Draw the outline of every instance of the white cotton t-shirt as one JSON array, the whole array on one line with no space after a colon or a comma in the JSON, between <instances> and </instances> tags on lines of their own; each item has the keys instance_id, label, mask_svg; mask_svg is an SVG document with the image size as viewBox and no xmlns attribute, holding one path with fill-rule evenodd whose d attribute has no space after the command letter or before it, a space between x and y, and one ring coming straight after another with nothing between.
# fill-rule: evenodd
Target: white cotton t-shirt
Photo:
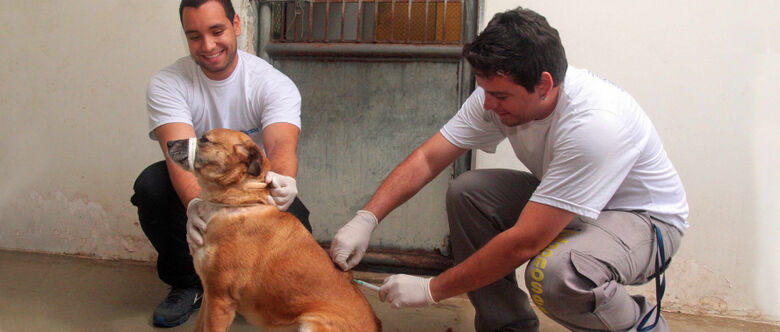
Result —
<instances>
[{"instance_id":1,"label":"white cotton t-shirt","mask_svg":"<svg viewBox=\"0 0 780 332\"><path fill-rule=\"evenodd\" d=\"M182 57L173 64L159 71L152 77L147 90L147 105L149 120L149 137L156 140L154 130L161 125L178 122L192 125L198 138L209 129L226 128L242 131L248 135L262 148L262 130L272 123L285 122L301 127L300 113L301 97L295 84L287 77L261 58L239 50L238 54L238 63L232 74L224 80L216 81L209 79L191 57Z\"/></svg>"},{"instance_id":2,"label":"white cotton t-shirt","mask_svg":"<svg viewBox=\"0 0 780 332\"><path fill-rule=\"evenodd\" d=\"M627 92L586 70L569 67L562 85L555 110L547 118L512 127L503 125L496 113L483 109L485 94L483 88L477 88L466 101L460 110L440 131L446 139L456 146L465 149L477 148L492 153L504 138L508 139L517 157L541 181L530 200L572 212L584 217L596 219L602 210L646 210L652 216L674 226L684 232L687 227L688 207L686 195L681 181L666 153L655 128L640 106Z\"/></svg>"}]
</instances>

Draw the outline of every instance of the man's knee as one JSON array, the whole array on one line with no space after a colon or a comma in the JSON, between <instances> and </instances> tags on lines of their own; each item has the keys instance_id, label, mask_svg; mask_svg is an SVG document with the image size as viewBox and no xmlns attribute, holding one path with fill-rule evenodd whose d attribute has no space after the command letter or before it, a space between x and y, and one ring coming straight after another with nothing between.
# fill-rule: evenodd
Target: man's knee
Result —
<instances>
[{"instance_id":1,"label":"man's knee","mask_svg":"<svg viewBox=\"0 0 780 332\"><path fill-rule=\"evenodd\" d=\"M312 227L309 220L310 211L308 209L298 197L296 197L293 202L290 206L287 211L295 216L307 230L311 233L312 231Z\"/></svg>"},{"instance_id":2,"label":"man's knee","mask_svg":"<svg viewBox=\"0 0 780 332\"><path fill-rule=\"evenodd\" d=\"M447 192L448 209L452 202L459 202L470 197L480 197L482 199L499 205L520 202L524 205L540 182L531 173L505 169L480 169L466 172L457 177L450 185Z\"/></svg>"},{"instance_id":3,"label":"man's knee","mask_svg":"<svg viewBox=\"0 0 780 332\"><path fill-rule=\"evenodd\" d=\"M146 232L156 232L159 227L166 229L172 225L170 221L175 220L186 221L185 208L181 203L176 192L171 183L166 166L165 161L160 161L149 166L143 170L136 180L133 187L134 193L131 198L131 203L137 207L139 219L142 228Z\"/></svg>"},{"instance_id":4,"label":"man's knee","mask_svg":"<svg viewBox=\"0 0 780 332\"><path fill-rule=\"evenodd\" d=\"M485 176L484 172L480 170L472 170L462 174L452 181L448 188L446 196L446 200L448 204L464 199L464 194L471 192L480 188L480 184L485 185L480 180Z\"/></svg>"},{"instance_id":5,"label":"man's knee","mask_svg":"<svg viewBox=\"0 0 780 332\"><path fill-rule=\"evenodd\" d=\"M165 190L164 186L169 185L170 180L168 175L167 168L164 161L160 161L149 166L143 170L136 180L133 187L134 193L131 199L131 203L138 207L143 207L152 204L158 203L166 200L169 190Z\"/></svg>"}]
</instances>

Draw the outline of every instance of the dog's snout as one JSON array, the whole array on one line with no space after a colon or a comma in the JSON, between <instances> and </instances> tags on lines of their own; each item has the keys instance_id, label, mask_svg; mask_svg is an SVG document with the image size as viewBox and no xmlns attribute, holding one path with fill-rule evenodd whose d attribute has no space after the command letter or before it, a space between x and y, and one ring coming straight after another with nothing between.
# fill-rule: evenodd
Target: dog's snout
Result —
<instances>
[{"instance_id":1,"label":"dog's snout","mask_svg":"<svg viewBox=\"0 0 780 332\"><path fill-rule=\"evenodd\" d=\"M168 156L170 156L172 160L179 162L187 160L188 156L188 148L187 139L181 139L179 140L171 140L166 142Z\"/></svg>"},{"instance_id":2,"label":"dog's snout","mask_svg":"<svg viewBox=\"0 0 780 332\"><path fill-rule=\"evenodd\" d=\"M168 150L182 148L186 148L188 144L188 139L179 139L175 140L170 140L166 142L166 147L167 145Z\"/></svg>"}]
</instances>

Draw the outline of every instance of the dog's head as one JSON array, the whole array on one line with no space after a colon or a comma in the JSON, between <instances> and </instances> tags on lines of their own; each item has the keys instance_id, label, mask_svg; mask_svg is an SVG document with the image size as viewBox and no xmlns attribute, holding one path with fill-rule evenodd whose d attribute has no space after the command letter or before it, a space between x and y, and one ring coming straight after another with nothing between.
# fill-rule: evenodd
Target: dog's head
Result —
<instances>
[{"instance_id":1,"label":"dog's head","mask_svg":"<svg viewBox=\"0 0 780 332\"><path fill-rule=\"evenodd\" d=\"M202 190L202 195L210 196L208 191L223 191L231 187L239 187L247 185L255 189L264 188L266 174L270 169L270 162L259 147L244 133L228 129L214 129L207 132L200 138L196 140L192 139L172 140L167 142L168 154L171 160L184 169L193 172L197 177Z\"/></svg>"}]
</instances>

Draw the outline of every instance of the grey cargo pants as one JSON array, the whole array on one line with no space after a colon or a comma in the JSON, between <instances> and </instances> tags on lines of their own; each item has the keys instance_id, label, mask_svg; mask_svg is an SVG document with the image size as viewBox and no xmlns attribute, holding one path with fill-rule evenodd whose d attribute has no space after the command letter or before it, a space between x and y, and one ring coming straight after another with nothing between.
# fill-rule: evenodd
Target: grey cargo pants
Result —
<instances>
[{"instance_id":1,"label":"grey cargo pants","mask_svg":"<svg viewBox=\"0 0 780 332\"><path fill-rule=\"evenodd\" d=\"M654 308L643 296L630 296L623 285L643 284L651 280L655 272L654 262L657 249L653 225L657 226L664 237L664 247L668 259L678 250L682 233L674 227L650 218L647 214L621 211L603 211L597 220L575 217L559 236L543 251L529 261L525 273L526 285L537 308L555 321L574 331L636 330L639 321ZM458 177L450 186L447 193L447 208L453 255L457 264L463 261L499 233L513 226L540 181L529 173L511 170L491 169L470 171ZM513 273L489 285L467 294L476 310L475 327L477 331L539 331L539 322L530 305L529 296L518 287L516 277ZM666 323L661 316L653 331L669 331ZM656 320L652 313L650 323Z\"/></svg>"}]
</instances>

